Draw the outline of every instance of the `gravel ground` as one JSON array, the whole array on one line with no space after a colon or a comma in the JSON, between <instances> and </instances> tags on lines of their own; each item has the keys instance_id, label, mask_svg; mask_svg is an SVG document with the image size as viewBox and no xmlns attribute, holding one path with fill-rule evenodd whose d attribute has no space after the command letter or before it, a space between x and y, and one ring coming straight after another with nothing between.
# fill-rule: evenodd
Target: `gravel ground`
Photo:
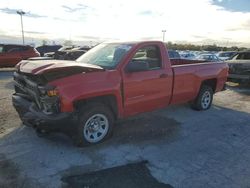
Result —
<instances>
[{"instance_id":1,"label":"gravel ground","mask_svg":"<svg viewBox=\"0 0 250 188\"><path fill-rule=\"evenodd\" d=\"M138 187L138 182L145 182L143 187L147 187L147 182L153 182L155 186L164 187L227 187L250 187L250 87L240 87L235 84L229 84L228 89L215 95L212 108L204 112L198 112L191 110L187 104L174 106L161 110L144 114L118 122L113 137L104 143L86 148L75 148L70 139L59 133L52 134L45 138L39 138L32 129L21 125L20 121L11 104L11 95L13 91L13 85L11 79L12 71L0 71L0 187L73 187L73 185L82 185L83 179L90 174L95 183L103 172L114 173L119 173L122 178L108 177L110 181L101 180L104 187L113 187L122 180L129 182L130 187ZM125 165L129 169L131 163L139 163L146 160L146 169L133 168L137 176L129 176L126 170L122 171ZM93 183L89 182L88 187L95 187ZM146 171L145 175L136 171ZM130 181L133 177L137 177L136 181ZM118 171L113 171L121 166Z\"/></svg>"},{"instance_id":2,"label":"gravel ground","mask_svg":"<svg viewBox=\"0 0 250 188\"><path fill-rule=\"evenodd\" d=\"M13 82L12 84L11 79L12 73L13 75L12 69L3 69L6 71L1 71L0 69L0 136L3 134L5 134L13 130L14 128L19 127L20 123L21 123L18 117L18 115L15 111L11 104L11 95L13 92Z\"/></svg>"}]
</instances>

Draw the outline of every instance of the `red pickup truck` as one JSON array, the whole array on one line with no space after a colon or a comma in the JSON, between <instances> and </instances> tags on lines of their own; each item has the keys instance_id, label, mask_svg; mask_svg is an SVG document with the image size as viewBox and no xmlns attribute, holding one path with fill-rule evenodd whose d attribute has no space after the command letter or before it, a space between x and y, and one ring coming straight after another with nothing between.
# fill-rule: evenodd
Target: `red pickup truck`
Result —
<instances>
[{"instance_id":1,"label":"red pickup truck","mask_svg":"<svg viewBox=\"0 0 250 188\"><path fill-rule=\"evenodd\" d=\"M177 65L171 65L165 45L162 42L154 41L140 42L103 43L90 50L85 54L75 61L48 60L38 61L34 61L24 60L16 66L16 72L14 73L15 89L15 94L13 94L13 104L25 125L34 127L38 132L53 131L63 131L73 136L75 142L79 145L88 145L100 142L111 136L114 124L117 119L165 107L169 105L181 103L191 102L193 108L199 110L206 110L210 108L213 98L213 93L223 90L228 74L228 67L226 63L222 62L210 62L192 61L180 63Z\"/></svg>"}]
</instances>

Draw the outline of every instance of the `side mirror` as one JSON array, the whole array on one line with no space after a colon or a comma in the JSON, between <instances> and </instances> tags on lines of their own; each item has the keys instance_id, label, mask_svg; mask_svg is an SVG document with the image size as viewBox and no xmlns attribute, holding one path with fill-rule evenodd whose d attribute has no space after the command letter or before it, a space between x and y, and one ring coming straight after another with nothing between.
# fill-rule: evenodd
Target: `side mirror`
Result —
<instances>
[{"instance_id":1,"label":"side mirror","mask_svg":"<svg viewBox=\"0 0 250 188\"><path fill-rule=\"evenodd\" d=\"M130 73L135 72L145 71L149 70L149 64L147 62L141 61L132 61L127 65L126 70L126 72Z\"/></svg>"}]
</instances>

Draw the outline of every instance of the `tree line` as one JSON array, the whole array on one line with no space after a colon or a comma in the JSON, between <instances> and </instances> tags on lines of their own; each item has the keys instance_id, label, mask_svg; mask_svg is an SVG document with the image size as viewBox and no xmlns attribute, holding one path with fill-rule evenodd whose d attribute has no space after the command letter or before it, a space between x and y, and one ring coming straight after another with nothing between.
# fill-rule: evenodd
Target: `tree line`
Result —
<instances>
[{"instance_id":1,"label":"tree line","mask_svg":"<svg viewBox=\"0 0 250 188\"><path fill-rule=\"evenodd\" d=\"M233 47L217 46L216 44L210 45L202 45L186 44L178 44L170 42L166 43L168 49L179 50L183 50L200 51L240 51L247 50L247 48L243 47L231 46Z\"/></svg>"}]
</instances>

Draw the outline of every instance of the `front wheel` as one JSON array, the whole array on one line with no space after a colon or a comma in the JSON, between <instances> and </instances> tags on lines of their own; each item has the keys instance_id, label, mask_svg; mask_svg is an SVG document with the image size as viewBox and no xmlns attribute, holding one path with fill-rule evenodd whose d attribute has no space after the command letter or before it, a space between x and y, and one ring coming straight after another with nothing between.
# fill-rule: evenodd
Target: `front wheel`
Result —
<instances>
[{"instance_id":1,"label":"front wheel","mask_svg":"<svg viewBox=\"0 0 250 188\"><path fill-rule=\"evenodd\" d=\"M75 141L76 145L81 146L85 146L99 143L103 141L112 135L113 126L114 122L114 117L112 111L108 107L103 104L96 103L92 103L85 106L80 110L79 117L78 125L77 126L77 130L74 141Z\"/></svg>"},{"instance_id":2,"label":"front wheel","mask_svg":"<svg viewBox=\"0 0 250 188\"><path fill-rule=\"evenodd\" d=\"M204 84L201 88L199 93L195 100L192 104L192 108L196 110L208 110L211 106L213 99L213 89L209 86L205 85Z\"/></svg>"}]
</instances>

